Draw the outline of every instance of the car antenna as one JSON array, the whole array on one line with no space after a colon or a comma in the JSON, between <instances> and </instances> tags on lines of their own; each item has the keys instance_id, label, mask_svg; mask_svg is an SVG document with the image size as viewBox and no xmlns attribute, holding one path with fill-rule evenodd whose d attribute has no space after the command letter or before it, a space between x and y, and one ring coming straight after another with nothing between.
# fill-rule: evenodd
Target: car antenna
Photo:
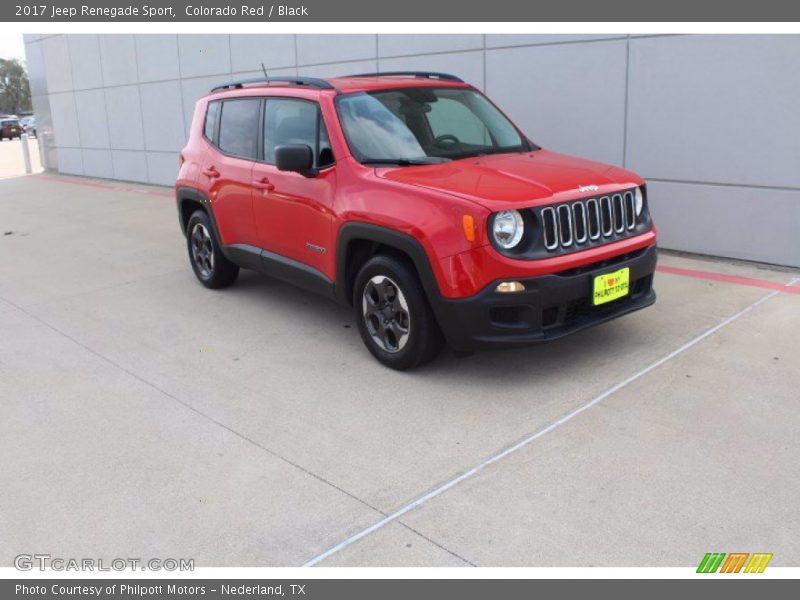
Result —
<instances>
[{"instance_id":1,"label":"car antenna","mask_svg":"<svg viewBox=\"0 0 800 600\"><path fill-rule=\"evenodd\" d=\"M263 62L261 63L262 69L262 70L266 79L269 79L268 73Z\"/></svg>"}]
</instances>

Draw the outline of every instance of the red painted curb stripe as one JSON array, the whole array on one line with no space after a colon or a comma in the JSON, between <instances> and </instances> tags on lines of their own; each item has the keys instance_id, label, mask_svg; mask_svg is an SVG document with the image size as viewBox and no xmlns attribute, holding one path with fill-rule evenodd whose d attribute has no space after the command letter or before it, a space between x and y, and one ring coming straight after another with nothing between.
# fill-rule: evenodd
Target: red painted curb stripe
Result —
<instances>
[{"instance_id":1,"label":"red painted curb stripe","mask_svg":"<svg viewBox=\"0 0 800 600\"><path fill-rule=\"evenodd\" d=\"M661 272L688 277L707 280L762 288L796 294L800 294L800 287L794 287L779 283L761 279L750 278L713 272L688 269L663 265L658 265L656 269Z\"/></svg>"},{"instance_id":2,"label":"red painted curb stripe","mask_svg":"<svg viewBox=\"0 0 800 600\"><path fill-rule=\"evenodd\" d=\"M173 198L174 194L168 192L132 187L128 187L120 186L87 180L79 180L62 177L52 176L40 174L30 175L33 178L61 183L65 183L115 191L135 193L152 196Z\"/></svg>"}]
</instances>

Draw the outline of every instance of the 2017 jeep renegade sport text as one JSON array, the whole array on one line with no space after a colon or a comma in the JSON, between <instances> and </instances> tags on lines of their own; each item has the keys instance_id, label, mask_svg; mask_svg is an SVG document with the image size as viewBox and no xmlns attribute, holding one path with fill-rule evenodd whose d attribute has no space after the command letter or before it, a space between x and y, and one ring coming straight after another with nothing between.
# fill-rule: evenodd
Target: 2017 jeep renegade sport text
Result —
<instances>
[{"instance_id":1,"label":"2017 jeep renegade sport text","mask_svg":"<svg viewBox=\"0 0 800 600\"><path fill-rule=\"evenodd\" d=\"M357 75L327 80L303 77L241 81L219 86L197 103L176 186L180 225L185 234L191 265L198 279L209 289L233 284L240 267L257 270L353 306L363 343L379 361L395 369L410 369L433 358L445 342L458 354L482 348L517 346L549 340L648 306L656 301L652 285L656 261L656 232L648 212L644 180L628 170L551 152L534 145L482 92L448 74L412 72Z\"/></svg>"}]
</instances>

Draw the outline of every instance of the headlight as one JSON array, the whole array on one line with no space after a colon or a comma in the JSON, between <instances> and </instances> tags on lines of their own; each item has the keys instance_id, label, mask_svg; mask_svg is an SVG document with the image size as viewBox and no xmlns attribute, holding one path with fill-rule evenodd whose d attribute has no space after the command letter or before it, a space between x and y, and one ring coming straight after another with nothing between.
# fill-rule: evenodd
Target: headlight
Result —
<instances>
[{"instance_id":1,"label":"headlight","mask_svg":"<svg viewBox=\"0 0 800 600\"><path fill-rule=\"evenodd\" d=\"M636 187L634 196L635 206L635 211L637 216L641 215L643 208L643 193L641 187Z\"/></svg>"},{"instance_id":2,"label":"headlight","mask_svg":"<svg viewBox=\"0 0 800 600\"><path fill-rule=\"evenodd\" d=\"M515 210L510 210L497 213L494 218L492 231L495 242L501 247L505 249L510 249L514 247L519 243L523 236L524 230L524 223L521 214Z\"/></svg>"}]
</instances>

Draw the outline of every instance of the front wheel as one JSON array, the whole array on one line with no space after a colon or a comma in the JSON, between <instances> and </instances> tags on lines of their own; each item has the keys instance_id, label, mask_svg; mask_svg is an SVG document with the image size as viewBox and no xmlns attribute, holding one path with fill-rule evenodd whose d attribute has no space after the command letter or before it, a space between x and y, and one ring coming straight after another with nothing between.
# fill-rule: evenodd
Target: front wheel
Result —
<instances>
[{"instance_id":1,"label":"front wheel","mask_svg":"<svg viewBox=\"0 0 800 600\"><path fill-rule=\"evenodd\" d=\"M419 366L433 359L442 347L442 337L417 275L407 262L393 256L377 255L366 262L357 276L354 288L354 305L359 331L363 341L375 358L388 367L399 370L405 370Z\"/></svg>"}]
</instances>

